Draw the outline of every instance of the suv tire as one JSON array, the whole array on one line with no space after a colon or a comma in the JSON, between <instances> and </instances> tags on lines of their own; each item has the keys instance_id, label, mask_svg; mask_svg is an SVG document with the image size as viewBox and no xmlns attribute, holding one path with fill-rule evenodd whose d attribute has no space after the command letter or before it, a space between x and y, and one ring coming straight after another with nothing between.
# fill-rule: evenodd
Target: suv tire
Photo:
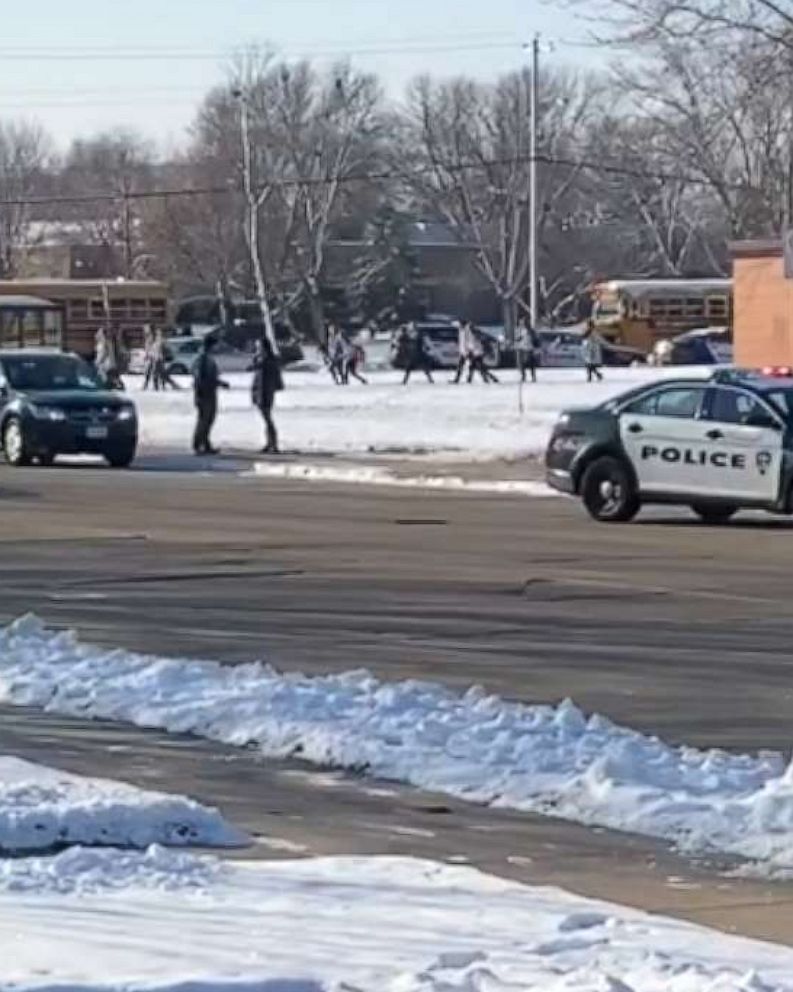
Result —
<instances>
[{"instance_id":1,"label":"suv tire","mask_svg":"<svg viewBox=\"0 0 793 992\"><path fill-rule=\"evenodd\" d=\"M26 439L23 425L19 417L13 416L8 419L3 430L3 449L7 463L15 467L22 467L30 464L32 457Z\"/></svg>"},{"instance_id":2,"label":"suv tire","mask_svg":"<svg viewBox=\"0 0 793 992\"><path fill-rule=\"evenodd\" d=\"M129 467L135 458L136 450L136 445L127 445L125 446L116 448L109 450L104 453L105 458L110 467L120 469Z\"/></svg>"},{"instance_id":3,"label":"suv tire","mask_svg":"<svg viewBox=\"0 0 793 992\"><path fill-rule=\"evenodd\" d=\"M612 456L602 456L594 460L585 470L580 487L581 498L589 514L596 520L603 522L628 522L634 517L640 508L640 500L632 474L625 462Z\"/></svg>"}]
</instances>

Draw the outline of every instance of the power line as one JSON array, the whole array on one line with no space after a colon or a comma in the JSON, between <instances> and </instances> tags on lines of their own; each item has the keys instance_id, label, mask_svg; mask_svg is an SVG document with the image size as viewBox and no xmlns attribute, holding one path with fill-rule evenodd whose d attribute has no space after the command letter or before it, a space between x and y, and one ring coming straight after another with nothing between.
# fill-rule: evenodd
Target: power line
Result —
<instances>
[{"instance_id":1,"label":"power line","mask_svg":"<svg viewBox=\"0 0 793 992\"><path fill-rule=\"evenodd\" d=\"M404 181L439 172L452 175L485 168L508 167L531 164L532 157L527 155L424 166L408 171L383 170L349 174L335 178L311 176L305 177L276 177L260 184L260 188L288 188L402 180ZM177 187L121 192L113 191L79 194L63 194L40 197L18 197L0 198L0 207L28 207L83 204L122 201L137 201L206 196L222 196L240 192L237 183L230 182L224 185L197 187ZM634 169L608 163L539 154L535 158L536 162L543 165L563 167L617 177L680 183L708 188L713 185L708 179L688 174L662 171ZM737 192L745 191L749 187L743 183L725 183L724 188Z\"/></svg>"},{"instance_id":2,"label":"power line","mask_svg":"<svg viewBox=\"0 0 793 992\"><path fill-rule=\"evenodd\" d=\"M140 49L86 49L82 50L52 49L0 49L0 58L5 62L93 62L168 61L228 61L251 48L247 46L220 50ZM303 57L312 58L449 53L475 51L522 49L523 41L518 37L501 36L502 40L472 39L468 41L452 41L428 39L406 43L382 42L357 47L307 46L284 47L276 46L272 49L276 58ZM262 46L263 51L269 51L268 46Z\"/></svg>"}]
</instances>

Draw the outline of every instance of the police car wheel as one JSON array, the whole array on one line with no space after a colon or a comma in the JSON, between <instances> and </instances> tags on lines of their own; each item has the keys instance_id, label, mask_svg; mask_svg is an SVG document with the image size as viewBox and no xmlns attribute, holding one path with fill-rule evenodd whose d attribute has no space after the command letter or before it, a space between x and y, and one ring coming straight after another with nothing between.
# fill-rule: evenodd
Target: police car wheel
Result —
<instances>
[{"instance_id":1,"label":"police car wheel","mask_svg":"<svg viewBox=\"0 0 793 992\"><path fill-rule=\"evenodd\" d=\"M635 516L640 507L640 501L630 472L623 462L613 457L605 456L597 459L585 470L580 489L583 502L588 512L594 519L604 522L627 522Z\"/></svg>"},{"instance_id":2,"label":"police car wheel","mask_svg":"<svg viewBox=\"0 0 793 992\"><path fill-rule=\"evenodd\" d=\"M728 522L734 515L738 509L735 505L729 504L692 504L691 508L704 523L717 525Z\"/></svg>"}]
</instances>

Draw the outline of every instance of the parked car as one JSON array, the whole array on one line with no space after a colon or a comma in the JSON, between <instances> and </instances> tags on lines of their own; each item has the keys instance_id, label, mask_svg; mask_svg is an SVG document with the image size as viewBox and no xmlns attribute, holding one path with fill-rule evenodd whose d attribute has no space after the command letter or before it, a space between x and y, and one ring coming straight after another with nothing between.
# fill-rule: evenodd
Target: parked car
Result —
<instances>
[{"instance_id":1,"label":"parked car","mask_svg":"<svg viewBox=\"0 0 793 992\"><path fill-rule=\"evenodd\" d=\"M129 399L109 389L94 368L76 354L31 350L0 351L0 436L6 460L12 466L25 466L35 459L39 464L50 465L58 454L92 453L102 455L112 467L126 467L133 461L137 448L138 425L136 408Z\"/></svg>"},{"instance_id":2,"label":"parked car","mask_svg":"<svg viewBox=\"0 0 793 992\"><path fill-rule=\"evenodd\" d=\"M190 374L202 347L203 338L189 337L172 337L165 342L165 356L167 372L172 375L183 375ZM234 348L224 341L219 341L212 353L222 374L248 371L252 368L253 358L252 353Z\"/></svg>"},{"instance_id":3,"label":"parked car","mask_svg":"<svg viewBox=\"0 0 793 992\"><path fill-rule=\"evenodd\" d=\"M732 333L728 327L709 327L689 331L677 336L673 339L659 342L654 349L652 357L654 364L663 365L731 365L733 361Z\"/></svg>"},{"instance_id":4,"label":"parked car","mask_svg":"<svg viewBox=\"0 0 793 992\"><path fill-rule=\"evenodd\" d=\"M507 338L506 330L503 325L485 325L477 327L486 343L485 364L494 368L514 368L516 364L516 354L514 346Z\"/></svg>"},{"instance_id":5,"label":"parked car","mask_svg":"<svg viewBox=\"0 0 793 992\"><path fill-rule=\"evenodd\" d=\"M252 346L253 341L262 337L263 327L261 308L258 300L226 300L222 302L216 295L186 298L177 304L174 323L185 334L201 337L210 332L218 333L233 347L244 350ZM274 329L282 365L286 365L303 360L303 348L289 325L276 319Z\"/></svg>"},{"instance_id":6,"label":"parked car","mask_svg":"<svg viewBox=\"0 0 793 992\"><path fill-rule=\"evenodd\" d=\"M432 366L437 369L446 368L453 368L457 365L459 352L458 347L458 327L452 322L415 322L416 332L423 336L427 352L429 354ZM405 356L399 353L397 346L399 330L392 332L391 349L391 362L393 368L405 368Z\"/></svg>"},{"instance_id":7,"label":"parked car","mask_svg":"<svg viewBox=\"0 0 793 992\"><path fill-rule=\"evenodd\" d=\"M539 364L543 367L561 368L566 367L583 367L583 360L581 346L582 338L579 332L574 331L543 329L538 332L540 347L540 353Z\"/></svg>"}]
</instances>

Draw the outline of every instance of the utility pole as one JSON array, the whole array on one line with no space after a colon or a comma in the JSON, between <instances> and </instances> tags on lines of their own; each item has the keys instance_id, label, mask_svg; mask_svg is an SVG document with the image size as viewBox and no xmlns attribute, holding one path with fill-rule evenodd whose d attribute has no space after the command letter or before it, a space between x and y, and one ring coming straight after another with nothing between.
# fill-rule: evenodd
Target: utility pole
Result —
<instances>
[{"instance_id":1,"label":"utility pole","mask_svg":"<svg viewBox=\"0 0 793 992\"><path fill-rule=\"evenodd\" d=\"M273 354L278 357L279 351L276 336L274 330L271 311L267 295L263 268L261 263L259 229L259 212L267 194L266 190L262 192L257 192L253 171L253 152L250 134L249 94L243 87L233 91L240 103L240 117L243 164L243 185L248 208L247 229L250 258L256 287L256 291L263 322L265 336L269 342Z\"/></svg>"},{"instance_id":2,"label":"utility pole","mask_svg":"<svg viewBox=\"0 0 793 992\"><path fill-rule=\"evenodd\" d=\"M528 246L529 258L528 276L529 280L529 305L531 326L536 330L538 319L538 268L537 264L538 188L537 176L538 168L537 156L538 152L538 108L540 35L535 33L532 43L532 51L530 89L530 153L529 190L529 242Z\"/></svg>"}]
</instances>

